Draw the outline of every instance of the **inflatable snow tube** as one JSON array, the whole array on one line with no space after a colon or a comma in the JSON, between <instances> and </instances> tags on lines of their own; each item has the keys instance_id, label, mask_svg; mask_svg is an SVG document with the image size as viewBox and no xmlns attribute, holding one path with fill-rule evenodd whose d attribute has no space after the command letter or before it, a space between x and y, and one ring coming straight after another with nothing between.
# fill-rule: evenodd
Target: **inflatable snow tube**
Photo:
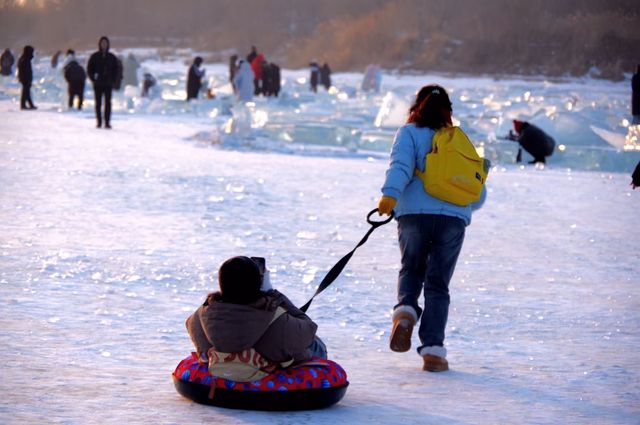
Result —
<instances>
[{"instance_id":1,"label":"inflatable snow tube","mask_svg":"<svg viewBox=\"0 0 640 425\"><path fill-rule=\"evenodd\" d=\"M248 382L237 382L222 378L214 377L208 372L208 365L198 363L197 354L193 353L180 362L173 374L174 385L179 394L197 403L235 409L274 411L287 411L319 409L331 406L341 400L345 394L348 386L347 375L340 365L330 360L315 358L301 365L276 372L256 381ZM208 398L213 379L216 387L213 398Z\"/></svg>"}]
</instances>

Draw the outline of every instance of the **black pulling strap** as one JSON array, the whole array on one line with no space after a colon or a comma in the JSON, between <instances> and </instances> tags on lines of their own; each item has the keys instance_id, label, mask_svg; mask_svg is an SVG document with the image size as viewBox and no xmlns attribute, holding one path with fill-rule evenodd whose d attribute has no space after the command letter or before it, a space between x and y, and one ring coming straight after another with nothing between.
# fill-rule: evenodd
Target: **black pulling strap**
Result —
<instances>
[{"instance_id":1,"label":"black pulling strap","mask_svg":"<svg viewBox=\"0 0 640 425\"><path fill-rule=\"evenodd\" d=\"M394 215L393 210L388 219L381 221L372 221L371 216L379 210L377 208L368 213L367 218L367 222L372 226L365 235L355 248L343 257L336 263L322 280L314 294L308 302L299 309L306 312L315 297L327 288L340 274L358 247L362 246L368 239L371 234L376 228L388 223L393 219Z\"/></svg>"}]
</instances>

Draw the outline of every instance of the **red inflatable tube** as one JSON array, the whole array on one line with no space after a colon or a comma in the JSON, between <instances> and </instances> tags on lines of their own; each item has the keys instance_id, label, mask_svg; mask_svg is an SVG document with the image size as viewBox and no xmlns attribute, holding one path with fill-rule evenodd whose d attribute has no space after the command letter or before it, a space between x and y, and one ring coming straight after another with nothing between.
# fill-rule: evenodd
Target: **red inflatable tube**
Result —
<instances>
[{"instance_id":1,"label":"red inflatable tube","mask_svg":"<svg viewBox=\"0 0 640 425\"><path fill-rule=\"evenodd\" d=\"M278 411L309 410L328 407L340 401L344 396L348 387L347 375L340 365L330 360L322 359L313 359L309 362L276 372L257 381L247 382L238 382L210 376L207 364L199 364L196 353L192 354L181 361L172 375L175 387L181 395L197 403L235 409ZM212 381L216 383L213 398L209 398Z\"/></svg>"}]
</instances>

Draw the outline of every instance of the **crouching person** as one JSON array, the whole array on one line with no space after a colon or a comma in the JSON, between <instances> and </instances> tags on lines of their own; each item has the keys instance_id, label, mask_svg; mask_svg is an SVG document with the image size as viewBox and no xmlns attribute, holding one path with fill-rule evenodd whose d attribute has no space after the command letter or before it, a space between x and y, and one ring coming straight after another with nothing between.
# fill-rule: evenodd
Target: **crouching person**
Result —
<instances>
[{"instance_id":1,"label":"crouching person","mask_svg":"<svg viewBox=\"0 0 640 425\"><path fill-rule=\"evenodd\" d=\"M201 362L208 362L210 374L239 382L246 382L260 379L280 368L285 368L309 360L313 357L327 358L326 347L316 335L317 325L303 312L293 305L286 296L275 290L263 288L264 273L252 258L239 256L226 260L219 269L219 291L209 294L204 303L185 322Z\"/></svg>"}]
</instances>

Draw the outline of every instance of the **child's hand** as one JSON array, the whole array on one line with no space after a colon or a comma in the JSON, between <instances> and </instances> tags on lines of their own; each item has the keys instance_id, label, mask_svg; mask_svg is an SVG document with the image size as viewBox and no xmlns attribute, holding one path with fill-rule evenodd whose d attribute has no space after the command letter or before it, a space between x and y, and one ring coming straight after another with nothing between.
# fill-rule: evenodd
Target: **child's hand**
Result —
<instances>
[{"instance_id":1,"label":"child's hand","mask_svg":"<svg viewBox=\"0 0 640 425\"><path fill-rule=\"evenodd\" d=\"M390 215L393 210L395 207L397 202L395 198L388 196L382 196L382 197L379 202L378 207L378 214L381 215Z\"/></svg>"}]
</instances>

